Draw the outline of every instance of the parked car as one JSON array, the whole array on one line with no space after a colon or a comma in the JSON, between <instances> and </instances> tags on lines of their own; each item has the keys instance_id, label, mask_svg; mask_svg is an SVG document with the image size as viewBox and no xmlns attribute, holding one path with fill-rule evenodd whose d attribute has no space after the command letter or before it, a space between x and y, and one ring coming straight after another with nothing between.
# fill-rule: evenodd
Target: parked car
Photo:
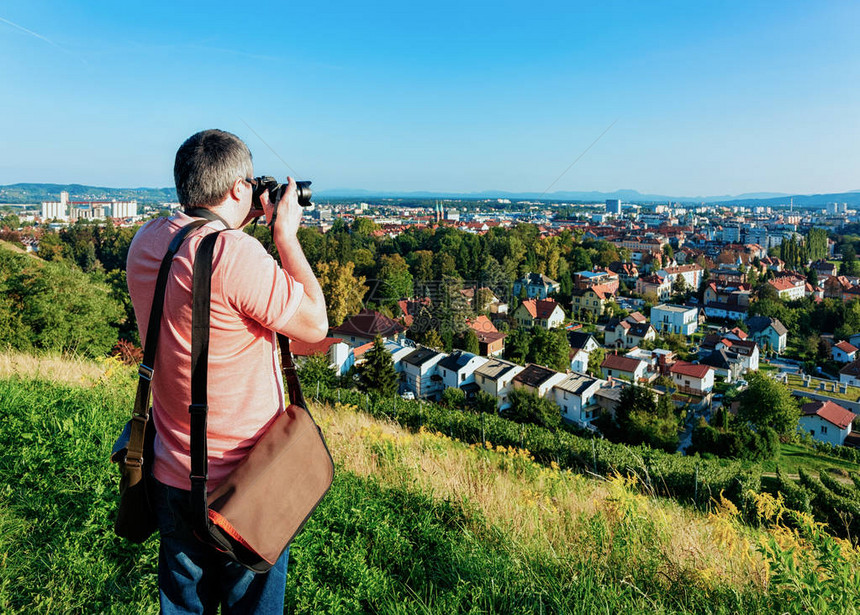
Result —
<instances>
[{"instance_id":1,"label":"parked car","mask_svg":"<svg viewBox=\"0 0 860 615\"><path fill-rule=\"evenodd\" d=\"M415 396L413 392L411 391L407 391L401 394L401 398L405 400L414 400Z\"/></svg>"}]
</instances>

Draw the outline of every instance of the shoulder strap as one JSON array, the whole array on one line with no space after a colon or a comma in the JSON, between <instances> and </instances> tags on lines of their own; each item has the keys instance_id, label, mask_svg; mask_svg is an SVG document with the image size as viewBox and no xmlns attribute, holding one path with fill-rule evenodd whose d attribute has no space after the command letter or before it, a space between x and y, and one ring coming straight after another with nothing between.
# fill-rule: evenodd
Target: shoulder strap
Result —
<instances>
[{"instance_id":1,"label":"shoulder strap","mask_svg":"<svg viewBox=\"0 0 860 615\"><path fill-rule=\"evenodd\" d=\"M209 351L212 261L216 242L221 230L205 236L200 243L194 260L193 279L191 354L191 403L189 407L190 418L191 490L191 505L192 527L201 536L207 535L209 522L207 495L208 467L207 428L208 400L208 357ZM306 408L295 366L289 347L289 339L281 334L277 334L285 377L291 404Z\"/></svg>"},{"instance_id":2,"label":"shoulder strap","mask_svg":"<svg viewBox=\"0 0 860 615\"><path fill-rule=\"evenodd\" d=\"M191 403L189 407L190 418L191 490L191 504L192 525L201 537L208 531L207 483L208 479L207 417L208 409L208 363L212 262L215 244L221 232L217 231L206 236L199 244L193 266L191 353Z\"/></svg>"},{"instance_id":3,"label":"shoulder strap","mask_svg":"<svg viewBox=\"0 0 860 615\"><path fill-rule=\"evenodd\" d=\"M147 327L147 333L143 359L138 371L139 377L125 461L127 465L141 466L143 462L145 428L149 419L151 384L154 373L154 364L160 331L166 285L173 258L189 232L205 224L208 220L196 220L183 227L173 238L161 263L157 279Z\"/></svg>"}]
</instances>

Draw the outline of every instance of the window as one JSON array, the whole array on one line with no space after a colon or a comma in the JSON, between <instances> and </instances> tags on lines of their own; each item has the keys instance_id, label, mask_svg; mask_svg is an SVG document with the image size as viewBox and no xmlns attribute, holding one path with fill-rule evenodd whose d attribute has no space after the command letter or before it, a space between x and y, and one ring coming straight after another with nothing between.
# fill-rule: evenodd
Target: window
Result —
<instances>
[{"instance_id":1,"label":"window","mask_svg":"<svg viewBox=\"0 0 860 615\"><path fill-rule=\"evenodd\" d=\"M460 382L463 382L465 379L465 374L461 373L460 376Z\"/></svg>"},{"instance_id":2,"label":"window","mask_svg":"<svg viewBox=\"0 0 860 615\"><path fill-rule=\"evenodd\" d=\"M828 428L827 426L822 426L821 429L821 433L826 435Z\"/></svg>"}]
</instances>

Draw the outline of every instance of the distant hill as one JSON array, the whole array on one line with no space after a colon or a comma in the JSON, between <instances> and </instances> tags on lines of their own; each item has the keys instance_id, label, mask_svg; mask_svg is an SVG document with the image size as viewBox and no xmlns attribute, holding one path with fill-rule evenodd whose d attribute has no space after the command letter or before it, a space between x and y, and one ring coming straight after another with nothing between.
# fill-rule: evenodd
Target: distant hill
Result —
<instances>
[{"instance_id":1,"label":"distant hill","mask_svg":"<svg viewBox=\"0 0 860 615\"><path fill-rule=\"evenodd\" d=\"M89 200L136 200L142 204L152 204L177 201L175 188L149 188L145 187L135 188L121 188L101 187L73 184L23 183L0 186L0 203L16 204L31 203L40 203L44 201L58 201L62 191L68 192L72 201Z\"/></svg>"},{"instance_id":2,"label":"distant hill","mask_svg":"<svg viewBox=\"0 0 860 615\"><path fill-rule=\"evenodd\" d=\"M466 193L456 192L413 191L409 192L376 191L346 188L334 188L314 191L317 198L352 198L481 199L490 199L571 201L583 203L601 203L607 199L618 199L630 203L719 203L724 204L774 206L788 205L792 198L796 207L821 207L831 202L846 202L852 207L860 207L860 191L806 195L793 195L784 193L762 192L715 196L681 196L646 194L630 189L623 189L612 192L588 191L560 191L544 194L536 192L509 192L492 190ZM0 187L0 203L14 204L33 203L58 199L61 191L69 192L71 200L136 200L143 205L178 201L174 187L156 188L121 188L101 187L73 184L17 183Z\"/></svg>"}]
</instances>

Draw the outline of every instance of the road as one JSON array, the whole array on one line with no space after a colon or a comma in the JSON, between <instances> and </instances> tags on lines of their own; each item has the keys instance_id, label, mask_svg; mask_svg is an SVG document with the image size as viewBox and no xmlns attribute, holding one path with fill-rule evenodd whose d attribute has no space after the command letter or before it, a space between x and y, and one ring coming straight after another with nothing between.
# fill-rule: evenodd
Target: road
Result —
<instances>
[{"instance_id":1,"label":"road","mask_svg":"<svg viewBox=\"0 0 860 615\"><path fill-rule=\"evenodd\" d=\"M679 444L677 452L683 453L691 444L692 438L692 433L700 417L704 417L709 422L713 411L721 407L721 401L713 401L710 406L706 407L700 411L695 413L688 419L684 430L679 436Z\"/></svg>"}]
</instances>

